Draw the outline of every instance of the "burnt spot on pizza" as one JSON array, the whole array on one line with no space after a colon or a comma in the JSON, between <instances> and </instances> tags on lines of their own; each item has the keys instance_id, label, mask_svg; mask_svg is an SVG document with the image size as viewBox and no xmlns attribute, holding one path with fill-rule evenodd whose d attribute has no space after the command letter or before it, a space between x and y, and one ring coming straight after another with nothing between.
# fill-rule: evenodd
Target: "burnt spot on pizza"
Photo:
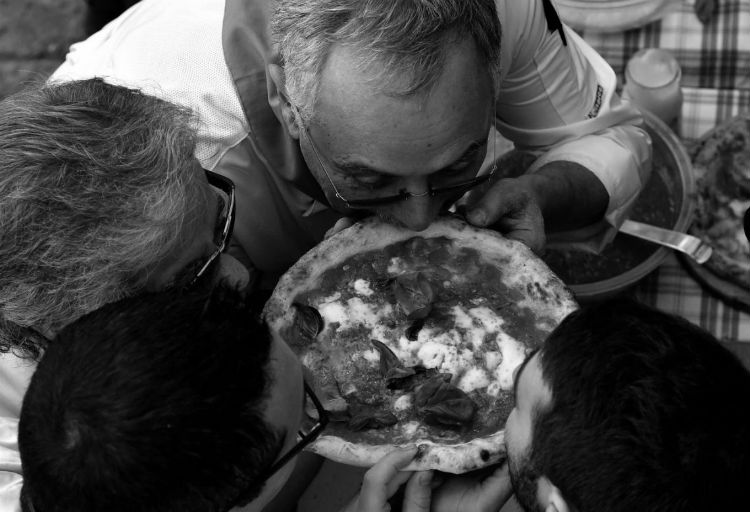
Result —
<instances>
[{"instance_id":1,"label":"burnt spot on pizza","mask_svg":"<svg viewBox=\"0 0 750 512\"><path fill-rule=\"evenodd\" d=\"M481 460L485 462L489 461L490 457L490 454L488 450L484 449L483 448L480 452L480 456Z\"/></svg>"},{"instance_id":2,"label":"burnt spot on pizza","mask_svg":"<svg viewBox=\"0 0 750 512\"><path fill-rule=\"evenodd\" d=\"M301 342L302 346L312 343L324 327L324 321L317 309L311 306L297 302L293 302L292 305L295 311L293 326L293 330L296 335L296 341Z\"/></svg>"},{"instance_id":3,"label":"burnt spot on pizza","mask_svg":"<svg viewBox=\"0 0 750 512\"><path fill-rule=\"evenodd\" d=\"M429 451L429 445L425 444L419 444L417 447L417 451L413 459L416 462L421 461Z\"/></svg>"}]
</instances>

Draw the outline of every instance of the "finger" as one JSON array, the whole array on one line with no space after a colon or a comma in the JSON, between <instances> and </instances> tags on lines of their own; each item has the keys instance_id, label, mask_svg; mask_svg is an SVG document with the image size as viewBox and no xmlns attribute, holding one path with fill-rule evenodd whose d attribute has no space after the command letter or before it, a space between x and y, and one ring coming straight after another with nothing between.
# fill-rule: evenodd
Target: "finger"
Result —
<instances>
[{"instance_id":1,"label":"finger","mask_svg":"<svg viewBox=\"0 0 750 512\"><path fill-rule=\"evenodd\" d=\"M413 459L417 452L416 447L409 447L395 450L389 453L365 473L359 499L360 512L379 511L384 509L388 500L402 484L409 479L411 472L400 471Z\"/></svg>"},{"instance_id":2,"label":"finger","mask_svg":"<svg viewBox=\"0 0 750 512\"><path fill-rule=\"evenodd\" d=\"M403 507L403 512L426 512L430 510L433 471L421 471L413 474L406 485Z\"/></svg>"},{"instance_id":3,"label":"finger","mask_svg":"<svg viewBox=\"0 0 750 512\"><path fill-rule=\"evenodd\" d=\"M530 197L524 189L516 185L513 179L504 179L497 182L467 209L467 219L470 223L482 227L490 226L505 216L517 216L529 202Z\"/></svg>"},{"instance_id":4,"label":"finger","mask_svg":"<svg viewBox=\"0 0 750 512\"><path fill-rule=\"evenodd\" d=\"M514 229L505 233L505 237L520 241L526 245L535 253L541 256L544 256L546 241L546 237L543 228L531 228Z\"/></svg>"},{"instance_id":5,"label":"finger","mask_svg":"<svg viewBox=\"0 0 750 512\"><path fill-rule=\"evenodd\" d=\"M348 217L342 217L325 233L324 238L325 239L329 238L339 232L351 226L356 222L354 218Z\"/></svg>"},{"instance_id":6,"label":"finger","mask_svg":"<svg viewBox=\"0 0 750 512\"><path fill-rule=\"evenodd\" d=\"M498 510L509 500L513 493L513 490L507 462L492 473L489 477L482 482L481 489L481 498L482 510Z\"/></svg>"}]
</instances>

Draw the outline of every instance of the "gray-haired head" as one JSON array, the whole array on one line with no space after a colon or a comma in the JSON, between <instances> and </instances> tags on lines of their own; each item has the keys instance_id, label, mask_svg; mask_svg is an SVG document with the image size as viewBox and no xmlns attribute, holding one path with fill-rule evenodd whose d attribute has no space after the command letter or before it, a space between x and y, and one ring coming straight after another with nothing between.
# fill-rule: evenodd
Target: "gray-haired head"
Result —
<instances>
[{"instance_id":1,"label":"gray-haired head","mask_svg":"<svg viewBox=\"0 0 750 512\"><path fill-rule=\"evenodd\" d=\"M281 0L274 14L272 30L283 60L286 93L305 118L309 118L314 105L321 74L332 46L336 44L348 45L356 49L360 58L359 66L365 69L376 69L387 94L406 96L428 90L440 77L449 43L467 37L472 37L481 59L485 63L495 85L499 79L500 27L494 0Z\"/></svg>"},{"instance_id":2,"label":"gray-haired head","mask_svg":"<svg viewBox=\"0 0 750 512\"><path fill-rule=\"evenodd\" d=\"M99 79L79 81L33 87L0 102L0 351L13 350L23 355L38 357L46 338L85 313L142 289L151 271L182 247L182 227L200 212L196 207L211 190L196 168L193 152L195 144L194 120L191 112L135 90L107 84Z\"/></svg>"}]
</instances>

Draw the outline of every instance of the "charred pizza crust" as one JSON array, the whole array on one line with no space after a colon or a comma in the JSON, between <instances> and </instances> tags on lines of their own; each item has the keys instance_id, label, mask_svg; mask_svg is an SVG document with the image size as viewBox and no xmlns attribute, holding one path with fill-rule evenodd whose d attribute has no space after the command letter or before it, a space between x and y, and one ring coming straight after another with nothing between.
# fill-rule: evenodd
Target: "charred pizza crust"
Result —
<instances>
[{"instance_id":1,"label":"charred pizza crust","mask_svg":"<svg viewBox=\"0 0 750 512\"><path fill-rule=\"evenodd\" d=\"M399 444L418 444L420 453L408 469L433 469L460 474L498 462L504 457L504 423L508 410L498 413L485 410L499 403L493 399L512 388L512 372L522 359L523 353L513 358L511 352L494 351L489 359L482 352L485 346L504 343L521 343L527 351L539 346L550 331L577 306L566 286L523 244L505 238L493 231L477 229L456 218L442 218L422 232L416 233L371 218L359 223L324 241L301 258L280 280L264 310L265 319L273 330L281 334L320 381L335 381L339 388L346 386L347 375L359 378L370 371L376 378L385 356L373 349L371 344L381 340L388 354L409 362L404 366L425 368L435 374L446 375L447 358L438 358L441 340L446 340L454 354L468 354L463 361L492 360L497 379L490 382L477 378L463 366L451 372L449 385L463 390L479 405L477 415L489 423L479 436L459 439L449 428L444 435L428 435L429 429L398 424L391 429L353 433L327 430L309 449L326 457L349 465L370 466ZM416 334L410 332L408 323L421 314L418 306L405 312L403 304L379 304L382 315L365 314L357 318L357 326L350 325L354 312L346 306L375 299L368 284L358 277L368 265L367 257L385 254L388 264L379 266L377 280L389 282L407 273L396 251L409 251L424 245L435 250L415 261L434 279L438 274L449 289L452 281L464 281L473 273L457 270L462 265L476 265L458 258L475 253L491 274L480 273L470 279L489 281L462 288L461 304L451 306L461 318L477 326L493 324L493 328L477 333L479 327L451 331L450 337L443 336L446 325L432 325L429 315L423 330ZM346 338L346 349L333 358L317 345L336 344L344 324L348 324L347 336L357 332L357 339ZM324 312L311 328L300 325L300 314L310 303ZM506 329L503 318L486 319L495 314L505 315L509 326L512 317L524 318L523 331ZM498 291L509 299L493 313L492 304L499 296L485 290ZM358 289L348 295L330 292L337 287ZM340 283L331 285L331 274L347 273ZM491 298L473 296L470 290L475 290ZM445 294L435 291L436 301ZM468 313L457 311L465 305ZM367 387L367 379L357 382Z\"/></svg>"},{"instance_id":2,"label":"charred pizza crust","mask_svg":"<svg viewBox=\"0 0 750 512\"><path fill-rule=\"evenodd\" d=\"M750 289L750 245L743 231L743 219L745 211L750 207L750 114L738 116L710 131L692 148L691 155L697 178L696 213L690 232L695 235L710 242L714 249L713 256L703 265L720 277Z\"/></svg>"}]
</instances>

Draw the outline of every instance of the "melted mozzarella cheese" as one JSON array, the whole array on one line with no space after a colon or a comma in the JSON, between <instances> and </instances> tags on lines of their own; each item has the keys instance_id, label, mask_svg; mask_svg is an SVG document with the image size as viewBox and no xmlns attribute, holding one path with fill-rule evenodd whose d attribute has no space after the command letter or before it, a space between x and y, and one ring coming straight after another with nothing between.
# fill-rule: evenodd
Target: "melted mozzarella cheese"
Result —
<instances>
[{"instance_id":1,"label":"melted mozzarella cheese","mask_svg":"<svg viewBox=\"0 0 750 512\"><path fill-rule=\"evenodd\" d=\"M401 425L402 432L408 437L412 436L416 433L420 426L419 422L415 421L411 421Z\"/></svg>"},{"instance_id":2,"label":"melted mozzarella cheese","mask_svg":"<svg viewBox=\"0 0 750 512\"><path fill-rule=\"evenodd\" d=\"M400 396L394 403L394 410L399 411L404 411L412 407L413 403L413 395L410 393Z\"/></svg>"},{"instance_id":3,"label":"melted mozzarella cheese","mask_svg":"<svg viewBox=\"0 0 750 512\"><path fill-rule=\"evenodd\" d=\"M513 374L515 369L522 363L526 356L526 348L524 344L516 340L505 333L501 332L496 339L497 344L502 356L500 364L496 367L494 379L501 389L508 391L512 389L513 385Z\"/></svg>"},{"instance_id":4,"label":"melted mozzarella cheese","mask_svg":"<svg viewBox=\"0 0 750 512\"><path fill-rule=\"evenodd\" d=\"M348 329L361 325L376 326L380 324L382 318L392 314L392 307L389 305L378 306L365 303L360 297L352 297L345 304L337 301L326 302L319 304L318 310L326 324L335 323L339 323L339 329Z\"/></svg>"},{"instance_id":5,"label":"melted mozzarella cheese","mask_svg":"<svg viewBox=\"0 0 750 512\"><path fill-rule=\"evenodd\" d=\"M389 261L388 268L387 266L387 271L390 276L401 274L407 270L407 267L403 259L399 257L392 257Z\"/></svg>"},{"instance_id":6,"label":"melted mozzarella cheese","mask_svg":"<svg viewBox=\"0 0 750 512\"><path fill-rule=\"evenodd\" d=\"M368 297L373 295L374 291L371 289L370 284L367 280L363 279L358 279L354 281L352 286L357 294L362 295Z\"/></svg>"},{"instance_id":7,"label":"melted mozzarella cheese","mask_svg":"<svg viewBox=\"0 0 750 512\"><path fill-rule=\"evenodd\" d=\"M489 377L485 371L480 368L475 367L468 369L460 379L458 383L458 387L465 392L469 392L475 389L479 389L487 387L491 382Z\"/></svg>"}]
</instances>

